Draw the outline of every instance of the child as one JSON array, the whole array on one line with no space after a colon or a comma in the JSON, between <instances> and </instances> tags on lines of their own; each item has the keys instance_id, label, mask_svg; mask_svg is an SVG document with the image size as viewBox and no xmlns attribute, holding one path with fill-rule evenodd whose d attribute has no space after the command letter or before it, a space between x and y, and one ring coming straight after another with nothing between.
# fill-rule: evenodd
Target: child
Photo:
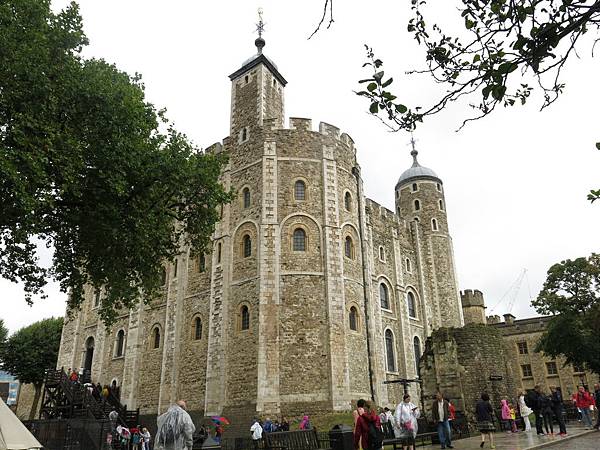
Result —
<instances>
[{"instance_id":1,"label":"child","mask_svg":"<svg viewBox=\"0 0 600 450\"><path fill-rule=\"evenodd\" d=\"M516 423L516 411L513 405L511 404L509 404L509 408L512 425L512 432L515 433L518 431Z\"/></svg>"}]
</instances>

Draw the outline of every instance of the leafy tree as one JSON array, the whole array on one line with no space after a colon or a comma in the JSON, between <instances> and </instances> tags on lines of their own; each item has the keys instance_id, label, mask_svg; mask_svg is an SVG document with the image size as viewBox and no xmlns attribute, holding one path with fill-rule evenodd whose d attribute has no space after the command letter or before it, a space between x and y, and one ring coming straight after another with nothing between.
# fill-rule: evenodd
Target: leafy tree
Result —
<instances>
[{"instance_id":1,"label":"leafy tree","mask_svg":"<svg viewBox=\"0 0 600 450\"><path fill-rule=\"evenodd\" d=\"M32 383L35 388L35 394L31 410L28 419L33 419L37 410L46 369L55 368L57 360L63 323L63 318L50 318L32 324L19 330L8 338L0 354L0 367L19 379L20 383Z\"/></svg>"},{"instance_id":2,"label":"leafy tree","mask_svg":"<svg viewBox=\"0 0 600 450\"><path fill-rule=\"evenodd\" d=\"M69 292L68 306L72 311L82 304L85 284L104 292L100 315L107 324L114 320L119 309L135 306L141 295L148 302L159 288L164 263L173 258L186 243L201 252L207 244L218 218L217 207L231 197L217 181L225 160L221 155L207 154L196 148L167 122L164 113L146 101L140 75L130 76L103 60L84 59L80 52L87 43L77 5L73 3L59 14L52 13L49 0L11 0L0 3L0 212L0 277L24 284L27 301L31 303L33 295L41 294L49 277L59 281L62 292ZM51 268L42 267L37 259L36 239L55 249Z\"/></svg>"},{"instance_id":3,"label":"leafy tree","mask_svg":"<svg viewBox=\"0 0 600 450\"><path fill-rule=\"evenodd\" d=\"M2 350L8 336L8 331L4 324L4 323L3 319L0 319L0 356L2 351Z\"/></svg>"},{"instance_id":4,"label":"leafy tree","mask_svg":"<svg viewBox=\"0 0 600 450\"><path fill-rule=\"evenodd\" d=\"M597 333L600 328L600 254L593 254L589 257L563 261L550 267L542 290L532 304L540 314L553 315L545 332L539 342L537 350L554 357L561 355L565 357L568 364L584 365L593 372L600 374L600 340Z\"/></svg>"}]
</instances>

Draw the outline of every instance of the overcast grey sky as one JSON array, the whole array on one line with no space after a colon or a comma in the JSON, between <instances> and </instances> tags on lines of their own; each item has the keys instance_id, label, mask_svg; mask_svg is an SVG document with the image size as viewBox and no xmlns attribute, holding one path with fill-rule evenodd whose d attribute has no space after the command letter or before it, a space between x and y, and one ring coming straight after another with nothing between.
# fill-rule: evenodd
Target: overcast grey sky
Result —
<instances>
[{"instance_id":1,"label":"overcast grey sky","mask_svg":"<svg viewBox=\"0 0 600 450\"><path fill-rule=\"evenodd\" d=\"M288 82L286 89L286 116L312 118L315 130L320 120L330 123L351 135L356 144L367 196L393 210L394 186L400 174L412 164L406 133L390 133L365 111L368 105L353 94L359 78L364 78L364 43L371 45L385 64L386 73L394 76L397 95L408 104L427 104L442 92L427 76L407 77L404 71L423 66L423 52L405 30L410 11L407 0L335 1L335 24L307 41L322 12L322 1L255 0L217 1L87 0L79 2L89 43L84 55L103 58L130 73L142 73L148 99L159 107L167 107L169 118L201 148L223 139L229 130L230 84L228 75L238 69L243 61L255 53L253 30L258 6L264 8L266 50ZM599 89L599 60L591 58L589 40L565 70L566 93L550 108L540 113L541 97L535 93L528 106L503 110L454 132L471 111L466 105L451 105L448 110L419 127L415 135L421 164L434 169L444 181L450 230L453 239L460 289L482 289L488 306L495 305L526 267L528 271L512 311L518 318L535 315L528 300L539 292L549 265L564 259L587 255L599 249L600 204L590 205L585 196L590 189L600 187L600 154L593 145L600 140ZM49 298L27 308L21 288L0 279L3 318L11 331L44 317L64 314L64 297L53 284L48 289ZM436 15L450 27L461 24L453 1L435 2ZM52 2L55 9L63 8L66 0ZM501 305L492 312L502 314L507 309Z\"/></svg>"}]
</instances>

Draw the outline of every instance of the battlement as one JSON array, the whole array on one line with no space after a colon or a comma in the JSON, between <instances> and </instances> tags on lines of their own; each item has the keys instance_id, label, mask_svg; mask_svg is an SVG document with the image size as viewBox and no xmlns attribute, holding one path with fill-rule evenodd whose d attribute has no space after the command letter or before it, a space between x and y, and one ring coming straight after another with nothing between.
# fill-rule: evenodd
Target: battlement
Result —
<instances>
[{"instance_id":1,"label":"battlement","mask_svg":"<svg viewBox=\"0 0 600 450\"><path fill-rule=\"evenodd\" d=\"M378 217L395 222L397 222L398 218L396 214L391 210L371 199L365 197L365 205L367 213L371 215L377 214Z\"/></svg>"},{"instance_id":2,"label":"battlement","mask_svg":"<svg viewBox=\"0 0 600 450\"><path fill-rule=\"evenodd\" d=\"M468 289L460 292L461 300L463 307L478 306L485 307L485 305L482 292L478 290L472 290Z\"/></svg>"},{"instance_id":3,"label":"battlement","mask_svg":"<svg viewBox=\"0 0 600 450\"><path fill-rule=\"evenodd\" d=\"M317 133L332 138L341 142L348 146L355 153L355 143L351 136L345 132L341 132L340 128L325 122L319 122L318 130L313 130L312 119L308 118L290 117L288 130L294 130ZM263 121L263 125L266 129L277 130L287 130L284 128L280 127L276 119L266 119Z\"/></svg>"},{"instance_id":4,"label":"battlement","mask_svg":"<svg viewBox=\"0 0 600 450\"><path fill-rule=\"evenodd\" d=\"M205 149L205 153L213 154L217 154L222 152L223 150L223 146L220 142L216 142Z\"/></svg>"}]
</instances>

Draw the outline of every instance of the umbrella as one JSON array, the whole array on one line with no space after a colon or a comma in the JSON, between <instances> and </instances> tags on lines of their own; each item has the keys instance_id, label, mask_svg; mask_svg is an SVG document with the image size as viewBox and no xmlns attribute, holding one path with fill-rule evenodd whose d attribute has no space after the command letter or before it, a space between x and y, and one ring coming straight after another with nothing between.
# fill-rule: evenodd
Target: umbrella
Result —
<instances>
[{"instance_id":1,"label":"umbrella","mask_svg":"<svg viewBox=\"0 0 600 450\"><path fill-rule=\"evenodd\" d=\"M228 419L222 416L211 416L211 418L214 422L219 423L226 424L224 425L229 425L230 423Z\"/></svg>"}]
</instances>

